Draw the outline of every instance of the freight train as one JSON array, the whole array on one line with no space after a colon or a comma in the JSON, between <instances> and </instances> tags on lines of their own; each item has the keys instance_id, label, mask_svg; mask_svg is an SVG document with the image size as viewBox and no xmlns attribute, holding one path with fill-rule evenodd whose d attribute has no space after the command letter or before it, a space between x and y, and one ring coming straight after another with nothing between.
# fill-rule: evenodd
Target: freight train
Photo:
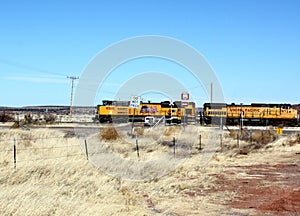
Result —
<instances>
[{"instance_id":1,"label":"freight train","mask_svg":"<svg viewBox=\"0 0 300 216\"><path fill-rule=\"evenodd\" d=\"M164 117L167 123L173 123L177 124L184 123L199 123L203 125L219 124L228 125L238 125L240 124L254 126L265 126L269 125L278 126L299 126L299 115L298 110L293 108L291 104L273 104L253 103L249 105L238 104L214 103L204 103L203 108L200 109L196 107L194 102L189 102L186 104L180 101L176 101L172 103L169 101L165 101L157 103L147 102L141 102L138 108L133 108L129 107L130 101L119 101L103 100L101 105L97 105L96 115L95 119L101 123L110 122L118 123L125 122L144 122L150 119L159 119Z\"/></svg>"},{"instance_id":2,"label":"freight train","mask_svg":"<svg viewBox=\"0 0 300 216\"><path fill-rule=\"evenodd\" d=\"M216 124L237 125L241 124L246 125L258 125L265 126L269 125L278 126L298 126L299 121L299 117L298 110L294 109L291 104L271 104L253 103L249 105L242 105L219 103L205 103L203 106L203 121L207 124Z\"/></svg>"},{"instance_id":3,"label":"freight train","mask_svg":"<svg viewBox=\"0 0 300 216\"><path fill-rule=\"evenodd\" d=\"M169 101L165 101L157 103L149 102L141 102L138 108L134 108L130 107L130 101L119 101L103 100L101 105L98 105L97 107L95 119L101 123L110 122L118 123L125 122L144 122L146 118L150 116L159 119L164 117L167 123L172 123L179 124L183 122L187 122L194 121L196 115L195 112L195 102L189 102L185 107L181 101L176 101L172 103Z\"/></svg>"}]
</instances>

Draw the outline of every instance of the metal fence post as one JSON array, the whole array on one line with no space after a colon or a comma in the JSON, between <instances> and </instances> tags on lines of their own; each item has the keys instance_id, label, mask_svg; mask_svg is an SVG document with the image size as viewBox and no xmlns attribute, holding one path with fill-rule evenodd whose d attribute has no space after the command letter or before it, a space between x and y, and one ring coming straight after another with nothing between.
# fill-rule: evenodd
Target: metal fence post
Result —
<instances>
[{"instance_id":1,"label":"metal fence post","mask_svg":"<svg viewBox=\"0 0 300 216\"><path fill-rule=\"evenodd\" d=\"M13 149L14 163L14 167L16 170L16 140L14 137L14 144Z\"/></svg>"},{"instance_id":2,"label":"metal fence post","mask_svg":"<svg viewBox=\"0 0 300 216\"><path fill-rule=\"evenodd\" d=\"M199 150L202 150L201 144L202 146L202 139L201 141L202 137L200 133L199 138Z\"/></svg>"},{"instance_id":3,"label":"metal fence post","mask_svg":"<svg viewBox=\"0 0 300 216\"><path fill-rule=\"evenodd\" d=\"M221 151L225 150L224 149L223 143L222 140L222 134L220 134L220 141Z\"/></svg>"},{"instance_id":4,"label":"metal fence post","mask_svg":"<svg viewBox=\"0 0 300 216\"><path fill-rule=\"evenodd\" d=\"M237 137L237 148L239 148L239 141L240 137L238 132Z\"/></svg>"},{"instance_id":5,"label":"metal fence post","mask_svg":"<svg viewBox=\"0 0 300 216\"><path fill-rule=\"evenodd\" d=\"M88 152L87 142L85 138L85 149L87 161L88 159L89 161Z\"/></svg>"},{"instance_id":6,"label":"metal fence post","mask_svg":"<svg viewBox=\"0 0 300 216\"><path fill-rule=\"evenodd\" d=\"M139 152L138 139L138 138L136 133L136 148L138 159L139 157Z\"/></svg>"}]
</instances>

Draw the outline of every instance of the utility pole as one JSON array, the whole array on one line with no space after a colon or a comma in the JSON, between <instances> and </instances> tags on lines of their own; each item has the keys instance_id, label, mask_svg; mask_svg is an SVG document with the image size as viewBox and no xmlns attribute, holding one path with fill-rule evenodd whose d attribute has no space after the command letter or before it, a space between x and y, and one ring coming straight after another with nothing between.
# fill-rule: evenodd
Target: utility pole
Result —
<instances>
[{"instance_id":1,"label":"utility pole","mask_svg":"<svg viewBox=\"0 0 300 216\"><path fill-rule=\"evenodd\" d=\"M72 108L73 96L74 82L76 79L79 79L79 77L72 76L68 76L66 77L72 80L71 90L70 103L70 118L72 118Z\"/></svg>"}]
</instances>

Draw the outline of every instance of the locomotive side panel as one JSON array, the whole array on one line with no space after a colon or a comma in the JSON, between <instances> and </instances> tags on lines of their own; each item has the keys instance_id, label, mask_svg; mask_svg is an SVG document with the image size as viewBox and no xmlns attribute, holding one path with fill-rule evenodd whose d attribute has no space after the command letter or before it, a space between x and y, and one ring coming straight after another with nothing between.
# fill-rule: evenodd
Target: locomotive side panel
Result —
<instances>
[{"instance_id":1,"label":"locomotive side panel","mask_svg":"<svg viewBox=\"0 0 300 216\"><path fill-rule=\"evenodd\" d=\"M238 125L242 121L244 125L277 125L298 126L298 111L292 108L291 104L261 104L241 105L237 105L232 104L230 105L226 105L225 111L223 104L215 104L205 103L203 115L204 115L204 120L206 124L219 123L219 119L226 118L226 125Z\"/></svg>"},{"instance_id":2,"label":"locomotive side panel","mask_svg":"<svg viewBox=\"0 0 300 216\"><path fill-rule=\"evenodd\" d=\"M175 104L171 105L169 101L165 101L160 103L141 103L139 107L135 108L129 107L129 102L124 102L104 100L102 105L98 105L96 113L96 119L102 123L107 122L129 122L133 120L136 122L144 122L147 116L152 116L158 118L165 117L167 122L172 123L181 123L182 115L185 111L181 108L180 108ZM195 109L193 107L189 107L190 111L189 110L189 115L193 115L195 113Z\"/></svg>"}]
</instances>

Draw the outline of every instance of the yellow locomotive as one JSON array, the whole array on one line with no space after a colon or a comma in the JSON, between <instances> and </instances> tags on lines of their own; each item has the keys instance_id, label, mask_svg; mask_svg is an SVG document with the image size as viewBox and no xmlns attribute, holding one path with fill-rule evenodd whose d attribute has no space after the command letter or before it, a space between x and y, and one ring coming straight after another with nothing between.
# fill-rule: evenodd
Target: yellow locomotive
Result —
<instances>
[{"instance_id":1,"label":"yellow locomotive","mask_svg":"<svg viewBox=\"0 0 300 216\"><path fill-rule=\"evenodd\" d=\"M172 103L169 101L164 101L159 103L145 102L141 102L138 108L133 108L129 106L130 102L128 101L117 101L103 100L101 105L98 105L97 107L95 119L101 123L108 122L112 122L117 123L134 121L135 122L144 122L146 117L151 116L157 118L165 117L166 121L169 123L175 123L180 124L183 120L184 122L193 121L195 117L195 103L191 102L186 105L188 106L182 106L182 104L179 100Z\"/></svg>"},{"instance_id":2,"label":"yellow locomotive","mask_svg":"<svg viewBox=\"0 0 300 216\"><path fill-rule=\"evenodd\" d=\"M221 122L228 125L236 125L241 123L242 121L244 125L275 125L298 126L299 115L297 110L292 108L291 104L265 104L253 103L249 105L242 105L219 103L205 103L203 107L203 116L205 124L218 124Z\"/></svg>"}]
</instances>

